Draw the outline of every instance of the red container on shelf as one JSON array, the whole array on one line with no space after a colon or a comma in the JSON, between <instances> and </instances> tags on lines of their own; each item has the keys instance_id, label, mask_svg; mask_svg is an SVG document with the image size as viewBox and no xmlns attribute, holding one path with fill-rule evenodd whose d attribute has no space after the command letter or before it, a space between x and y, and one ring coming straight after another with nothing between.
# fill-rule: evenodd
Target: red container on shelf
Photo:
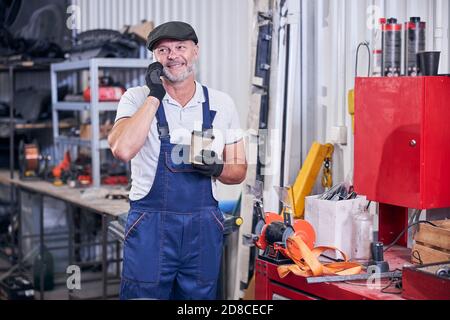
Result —
<instances>
[{"instance_id":1,"label":"red container on shelf","mask_svg":"<svg viewBox=\"0 0 450 320\"><path fill-rule=\"evenodd\" d=\"M109 87L99 87L99 90L98 99L100 102L119 101L122 96L125 92L125 89L121 87L107 86ZM83 93L83 95L84 101L89 102L91 101L91 96L90 87L88 87Z\"/></svg>"},{"instance_id":2,"label":"red container on shelf","mask_svg":"<svg viewBox=\"0 0 450 320\"><path fill-rule=\"evenodd\" d=\"M385 77L357 78L355 88L355 123L354 182L355 190L360 194L366 195L368 199L379 202L403 207L419 209L445 208L450 207L450 77L444 76L434 77L405 77L391 78Z\"/></svg>"}]
</instances>

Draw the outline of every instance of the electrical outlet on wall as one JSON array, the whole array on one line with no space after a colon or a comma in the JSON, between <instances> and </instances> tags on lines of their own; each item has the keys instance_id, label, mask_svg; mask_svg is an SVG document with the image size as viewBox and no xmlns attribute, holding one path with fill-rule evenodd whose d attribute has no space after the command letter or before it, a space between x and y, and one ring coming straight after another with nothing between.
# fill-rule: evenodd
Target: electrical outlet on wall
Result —
<instances>
[{"instance_id":1,"label":"electrical outlet on wall","mask_svg":"<svg viewBox=\"0 0 450 320\"><path fill-rule=\"evenodd\" d=\"M345 126L335 126L331 128L330 137L331 142L338 144L345 145L347 144L347 127Z\"/></svg>"}]
</instances>

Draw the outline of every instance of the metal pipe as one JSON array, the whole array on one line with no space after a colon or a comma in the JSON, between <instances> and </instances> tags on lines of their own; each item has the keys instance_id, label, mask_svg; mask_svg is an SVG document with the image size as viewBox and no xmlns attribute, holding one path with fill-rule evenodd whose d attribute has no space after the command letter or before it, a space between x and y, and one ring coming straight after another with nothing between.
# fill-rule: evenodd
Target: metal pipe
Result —
<instances>
[{"instance_id":1,"label":"metal pipe","mask_svg":"<svg viewBox=\"0 0 450 320\"><path fill-rule=\"evenodd\" d=\"M43 196L41 195L39 196L40 218L40 250L39 248L40 256L40 300L44 300L44 213Z\"/></svg>"},{"instance_id":2,"label":"metal pipe","mask_svg":"<svg viewBox=\"0 0 450 320\"><path fill-rule=\"evenodd\" d=\"M15 129L14 116L14 92L15 88L14 73L14 66L9 66L9 71L10 93L10 146L10 178L14 180L14 133ZM12 202L13 198L12 200L11 198L11 204Z\"/></svg>"},{"instance_id":3,"label":"metal pipe","mask_svg":"<svg viewBox=\"0 0 450 320\"><path fill-rule=\"evenodd\" d=\"M402 272L398 271L393 272L379 273L370 273L353 275L341 276L328 276L310 277L306 278L307 283L310 284L320 283L327 282L341 282L348 281L363 280L367 280L370 278L378 279L385 278L401 277Z\"/></svg>"},{"instance_id":4,"label":"metal pipe","mask_svg":"<svg viewBox=\"0 0 450 320\"><path fill-rule=\"evenodd\" d=\"M10 105L9 109L10 113L9 115L10 119L9 123L10 129L10 144L9 148L10 154L10 179L13 180L14 178L14 132L15 128L14 117L14 92L15 88L14 73L14 66L9 66L10 97ZM15 187L13 183L11 183L10 188L10 207L9 205L10 212L11 240L11 247L13 248L15 247L14 242L14 223L13 225L15 211L14 204ZM19 257L19 265L20 263L20 255ZM20 222L19 224L19 230L20 228ZM13 256L14 254L14 248L13 250ZM20 236L20 229L19 234Z\"/></svg>"},{"instance_id":5,"label":"metal pipe","mask_svg":"<svg viewBox=\"0 0 450 320\"><path fill-rule=\"evenodd\" d=\"M21 205L20 188L17 188L15 185L11 184L11 186L15 192L15 196L17 200L17 205L18 233L18 249L17 247L18 265L19 269L21 269L23 260L22 253L22 247L23 243L22 234L22 223L21 219L22 219ZM12 219L11 222L12 224Z\"/></svg>"},{"instance_id":6,"label":"metal pipe","mask_svg":"<svg viewBox=\"0 0 450 320\"><path fill-rule=\"evenodd\" d=\"M107 258L107 216L104 214L102 214L102 265L103 285L103 299L106 299L107 293L107 265L108 267Z\"/></svg>"}]
</instances>

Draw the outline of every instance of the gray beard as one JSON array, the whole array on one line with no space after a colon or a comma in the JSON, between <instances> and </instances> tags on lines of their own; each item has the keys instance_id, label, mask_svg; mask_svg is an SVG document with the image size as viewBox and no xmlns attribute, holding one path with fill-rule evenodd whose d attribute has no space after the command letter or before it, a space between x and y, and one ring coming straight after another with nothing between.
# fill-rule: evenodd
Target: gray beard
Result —
<instances>
[{"instance_id":1,"label":"gray beard","mask_svg":"<svg viewBox=\"0 0 450 320\"><path fill-rule=\"evenodd\" d=\"M163 70L163 76L169 81L173 83L176 83L181 82L187 79L190 75L194 73L195 69L195 65L190 65L192 66L188 66L186 71L178 76L173 76L165 67Z\"/></svg>"}]
</instances>

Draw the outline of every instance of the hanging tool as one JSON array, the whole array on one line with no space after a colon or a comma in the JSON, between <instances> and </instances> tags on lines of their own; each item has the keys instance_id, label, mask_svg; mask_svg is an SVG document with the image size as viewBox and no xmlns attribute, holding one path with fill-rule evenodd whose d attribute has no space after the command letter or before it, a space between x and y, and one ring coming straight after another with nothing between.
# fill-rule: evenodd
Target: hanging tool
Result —
<instances>
[{"instance_id":1,"label":"hanging tool","mask_svg":"<svg viewBox=\"0 0 450 320\"><path fill-rule=\"evenodd\" d=\"M359 43L356 51L355 68L355 80L358 76L358 63L359 51L361 47L361 46L365 46L367 48L369 56L368 68L368 72L367 77L370 77L371 61L370 54L371 50L370 49L369 42L365 41L360 43ZM354 134L354 127L355 99L355 95L354 88L353 88L349 90L348 95L348 111L351 116L352 120L352 130Z\"/></svg>"},{"instance_id":2,"label":"hanging tool","mask_svg":"<svg viewBox=\"0 0 450 320\"><path fill-rule=\"evenodd\" d=\"M314 142L311 147L306 159L301 168L294 184L289 189L289 194L291 198L292 210L295 219L302 219L304 215L305 201L305 197L311 193L321 167L324 165L324 175L322 179L322 183L323 187L327 188L332 186L332 175L331 167L332 155L334 151L334 146L331 144L326 144L324 145Z\"/></svg>"},{"instance_id":3,"label":"hanging tool","mask_svg":"<svg viewBox=\"0 0 450 320\"><path fill-rule=\"evenodd\" d=\"M330 151L326 158L325 158L323 166L322 185L324 188L328 188L328 189L332 187L332 182L333 184L332 177L332 152L333 151L329 150Z\"/></svg>"}]
</instances>

